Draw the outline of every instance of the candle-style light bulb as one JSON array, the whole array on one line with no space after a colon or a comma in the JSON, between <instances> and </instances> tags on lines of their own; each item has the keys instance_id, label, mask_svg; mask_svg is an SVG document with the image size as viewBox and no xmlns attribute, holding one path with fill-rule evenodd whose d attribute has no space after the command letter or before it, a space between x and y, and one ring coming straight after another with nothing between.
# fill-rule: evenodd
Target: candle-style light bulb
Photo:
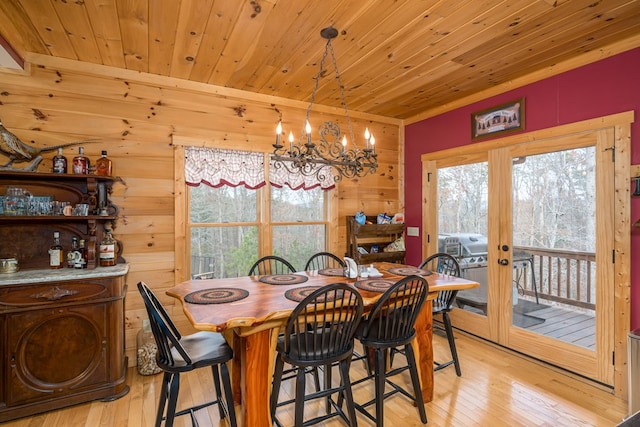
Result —
<instances>
[{"instance_id":1,"label":"candle-style light bulb","mask_svg":"<svg viewBox=\"0 0 640 427\"><path fill-rule=\"evenodd\" d=\"M369 149L370 147L370 139L371 135L368 129L369 128L365 128L365 133L364 133L366 145L366 149Z\"/></svg>"},{"instance_id":2,"label":"candle-style light bulb","mask_svg":"<svg viewBox=\"0 0 640 427\"><path fill-rule=\"evenodd\" d=\"M290 131L289 136L290 148L290 152L293 152L293 145L294 137L292 131Z\"/></svg>"},{"instance_id":3,"label":"candle-style light bulb","mask_svg":"<svg viewBox=\"0 0 640 427\"><path fill-rule=\"evenodd\" d=\"M280 141L280 137L282 132L282 128L281 121L279 121L276 131L276 145L279 145Z\"/></svg>"},{"instance_id":4,"label":"candle-style light bulb","mask_svg":"<svg viewBox=\"0 0 640 427\"><path fill-rule=\"evenodd\" d=\"M375 146L374 148L375 143L375 139L373 135L371 135L370 141L371 147L371 151L374 152L375 152Z\"/></svg>"},{"instance_id":5,"label":"candle-style light bulb","mask_svg":"<svg viewBox=\"0 0 640 427\"><path fill-rule=\"evenodd\" d=\"M347 142L346 135L343 135L342 144L343 147L342 150L343 155L346 151Z\"/></svg>"},{"instance_id":6,"label":"candle-style light bulb","mask_svg":"<svg viewBox=\"0 0 640 427\"><path fill-rule=\"evenodd\" d=\"M311 127L309 122L307 119L305 129L307 136L308 143L311 143Z\"/></svg>"}]
</instances>

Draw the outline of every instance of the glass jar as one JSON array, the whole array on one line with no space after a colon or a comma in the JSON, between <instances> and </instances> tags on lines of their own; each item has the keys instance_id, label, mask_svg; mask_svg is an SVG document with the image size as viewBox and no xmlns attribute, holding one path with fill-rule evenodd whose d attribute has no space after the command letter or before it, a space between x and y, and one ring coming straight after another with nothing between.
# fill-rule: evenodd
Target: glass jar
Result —
<instances>
[{"instance_id":1,"label":"glass jar","mask_svg":"<svg viewBox=\"0 0 640 427\"><path fill-rule=\"evenodd\" d=\"M157 352L157 346L152 332L150 326L149 320L145 319L143 322L143 326L139 331L137 335L137 369L139 374L144 375L155 375L163 370L157 366L156 358Z\"/></svg>"}]
</instances>

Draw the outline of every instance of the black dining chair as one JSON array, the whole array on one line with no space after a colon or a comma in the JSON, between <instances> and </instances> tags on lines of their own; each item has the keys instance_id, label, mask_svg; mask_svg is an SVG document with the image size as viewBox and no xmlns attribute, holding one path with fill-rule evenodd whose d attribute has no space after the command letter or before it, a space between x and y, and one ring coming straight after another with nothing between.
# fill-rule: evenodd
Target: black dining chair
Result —
<instances>
[{"instance_id":1,"label":"black dining chair","mask_svg":"<svg viewBox=\"0 0 640 427\"><path fill-rule=\"evenodd\" d=\"M427 420L416 361L412 344L416 334L415 323L428 295L428 284L424 278L419 276L407 276L395 283L377 300L367 318L358 328L355 337L363 345L363 356L354 357L354 360L365 359L368 375L353 382L353 386L372 379L376 385L374 398L362 404L355 402L356 409L375 422L377 427L384 426L384 400L395 394L400 393L412 400L417 407L421 421L426 424ZM387 371L386 353L393 348L402 348L407 364ZM390 378L408 370L409 371L413 388L412 394ZM369 366L371 349L374 353L374 366ZM375 404L375 417L366 407ZM390 386L390 390L386 392L386 385Z\"/></svg>"},{"instance_id":2,"label":"black dining chair","mask_svg":"<svg viewBox=\"0 0 640 427\"><path fill-rule=\"evenodd\" d=\"M217 404L221 420L229 417L229 424L233 427L237 426L229 373L226 363L233 358L233 351L220 333L204 331L182 336L153 292L144 282L139 282L137 286L144 302L158 350L157 357L157 365L164 372L156 418L155 427L159 427L164 419L166 427L172 427L175 417L190 414L193 426L198 426L195 416L195 411L212 405ZM181 410L176 412L177 401L180 383L180 374L203 367L211 367L216 395L216 399L211 401ZM222 377L225 401L222 396L220 377Z\"/></svg>"},{"instance_id":3,"label":"black dining chair","mask_svg":"<svg viewBox=\"0 0 640 427\"><path fill-rule=\"evenodd\" d=\"M434 370L437 371L453 364L455 367L456 375L461 377L461 369L456 347L452 326L449 314L453 308L458 290L444 290L438 292L436 297L432 302L432 312L433 316L442 315L442 326L434 322L433 325L434 330L443 330L447 338L452 358L446 362L434 362L436 365ZM460 277L460 267L458 262L452 255L445 253L436 253L425 259L420 266L420 268L446 275Z\"/></svg>"},{"instance_id":4,"label":"black dining chair","mask_svg":"<svg viewBox=\"0 0 640 427\"><path fill-rule=\"evenodd\" d=\"M257 260L250 269L248 274L249 276L258 275L271 275L293 273L296 271L292 264L283 258L278 256L270 255L269 256L265 256Z\"/></svg>"},{"instance_id":5,"label":"black dining chair","mask_svg":"<svg viewBox=\"0 0 640 427\"><path fill-rule=\"evenodd\" d=\"M351 426L357 425L349 372L350 362L352 357L355 332L363 311L363 299L356 290L346 284L338 283L320 287L299 302L287 321L283 335L278 338L277 353L271 396L271 412L273 420L278 426L282 425L276 416L276 409L284 405L294 404L294 426L311 425L336 416L340 417ZM278 402L282 376L285 363L298 368L296 378L295 399ZM306 368L324 368L324 388L308 394L306 392ZM321 398L326 399L326 413L304 421L304 410L306 402ZM337 364L341 380L337 386L332 385L331 372L333 364ZM336 393L340 394L338 402L331 397ZM346 401L346 414L342 407L343 400Z\"/></svg>"},{"instance_id":6,"label":"black dining chair","mask_svg":"<svg viewBox=\"0 0 640 427\"><path fill-rule=\"evenodd\" d=\"M329 252L318 252L310 257L306 264L304 269L305 271L314 270L318 270L330 268L345 268L345 262L337 256Z\"/></svg>"}]
</instances>

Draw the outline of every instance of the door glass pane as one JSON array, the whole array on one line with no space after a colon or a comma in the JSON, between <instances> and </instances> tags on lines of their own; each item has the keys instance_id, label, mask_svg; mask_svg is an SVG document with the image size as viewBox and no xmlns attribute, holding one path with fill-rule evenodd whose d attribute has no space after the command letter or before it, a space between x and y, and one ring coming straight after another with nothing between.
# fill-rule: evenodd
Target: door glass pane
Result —
<instances>
[{"instance_id":1,"label":"door glass pane","mask_svg":"<svg viewBox=\"0 0 640 427\"><path fill-rule=\"evenodd\" d=\"M192 227L190 239L191 245L191 266L190 270L192 278L219 278L244 276L248 274L250 268L258 257L258 226L210 226L208 227Z\"/></svg>"},{"instance_id":2,"label":"door glass pane","mask_svg":"<svg viewBox=\"0 0 640 427\"><path fill-rule=\"evenodd\" d=\"M487 312L487 236L488 192L488 162L471 164L438 169L438 216L439 252L446 252L456 256L460 264L462 277L481 283L479 288L459 292L456 303L458 307L486 316Z\"/></svg>"},{"instance_id":3,"label":"door glass pane","mask_svg":"<svg viewBox=\"0 0 640 427\"><path fill-rule=\"evenodd\" d=\"M563 341L595 350L596 267L595 258L596 215L595 210L595 147L586 147L517 158L513 160L513 302L513 325Z\"/></svg>"}]
</instances>

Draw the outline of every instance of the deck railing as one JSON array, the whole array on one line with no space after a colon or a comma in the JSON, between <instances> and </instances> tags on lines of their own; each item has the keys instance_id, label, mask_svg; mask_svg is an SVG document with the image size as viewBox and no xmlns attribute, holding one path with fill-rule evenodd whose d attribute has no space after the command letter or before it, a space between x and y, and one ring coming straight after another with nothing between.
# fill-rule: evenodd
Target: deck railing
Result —
<instances>
[{"instance_id":1,"label":"deck railing","mask_svg":"<svg viewBox=\"0 0 640 427\"><path fill-rule=\"evenodd\" d=\"M519 288L525 295L536 296L536 289L538 298L588 309L595 309L595 273L596 269L595 258L595 253L525 247L519 246L513 250L524 251L532 255L532 275L527 275L523 280L519 281Z\"/></svg>"}]
</instances>

